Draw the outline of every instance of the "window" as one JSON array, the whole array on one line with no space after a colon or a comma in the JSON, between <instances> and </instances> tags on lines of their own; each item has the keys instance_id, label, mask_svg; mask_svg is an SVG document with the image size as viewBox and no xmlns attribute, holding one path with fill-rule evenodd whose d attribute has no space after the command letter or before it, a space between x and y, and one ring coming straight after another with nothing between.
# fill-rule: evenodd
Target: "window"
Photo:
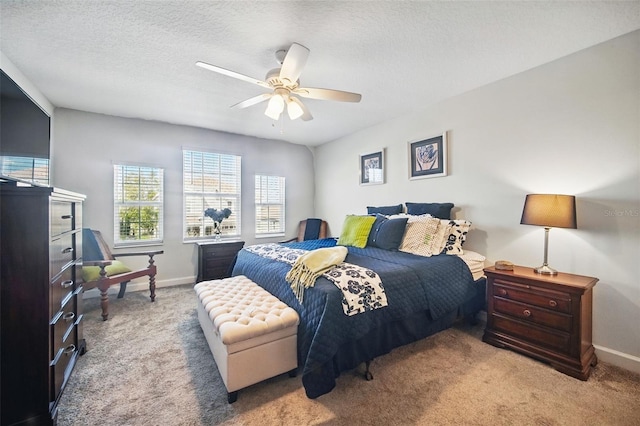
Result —
<instances>
[{"instance_id":1,"label":"window","mask_svg":"<svg viewBox=\"0 0 640 426\"><path fill-rule=\"evenodd\" d=\"M0 175L48 186L49 184L49 160L45 158L10 156L0 156Z\"/></svg>"},{"instance_id":2,"label":"window","mask_svg":"<svg viewBox=\"0 0 640 426\"><path fill-rule=\"evenodd\" d=\"M114 165L114 246L145 243L161 243L163 238L163 169L159 168L129 165Z\"/></svg>"},{"instance_id":3,"label":"window","mask_svg":"<svg viewBox=\"0 0 640 426\"><path fill-rule=\"evenodd\" d=\"M231 237L240 236L241 230L240 222L241 178L241 157L236 155L183 150L183 181L184 203L184 219L183 240L193 240L211 238L214 234L214 220L203 213L208 209L214 209L218 211L229 209L231 213L220 222L221 237Z\"/></svg>"},{"instance_id":4,"label":"window","mask_svg":"<svg viewBox=\"0 0 640 426\"><path fill-rule=\"evenodd\" d=\"M285 178L276 176L255 175L255 211L256 221L255 228L256 236L284 235L285 229Z\"/></svg>"}]
</instances>

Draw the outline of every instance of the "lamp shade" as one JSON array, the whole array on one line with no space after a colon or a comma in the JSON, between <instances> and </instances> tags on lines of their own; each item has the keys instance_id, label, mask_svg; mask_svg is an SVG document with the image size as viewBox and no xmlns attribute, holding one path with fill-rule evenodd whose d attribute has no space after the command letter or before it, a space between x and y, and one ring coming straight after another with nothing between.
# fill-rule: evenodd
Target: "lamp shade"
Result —
<instances>
[{"instance_id":1,"label":"lamp shade","mask_svg":"<svg viewBox=\"0 0 640 426\"><path fill-rule=\"evenodd\" d=\"M558 228L577 228L576 219L576 212L575 197L570 195L544 194L528 194L526 197L521 220L521 224L533 225Z\"/></svg>"},{"instance_id":2,"label":"lamp shade","mask_svg":"<svg viewBox=\"0 0 640 426\"><path fill-rule=\"evenodd\" d=\"M278 94L274 94L269 100L265 114L266 115L274 120L278 120L280 116L284 109L285 103L283 98Z\"/></svg>"}]
</instances>

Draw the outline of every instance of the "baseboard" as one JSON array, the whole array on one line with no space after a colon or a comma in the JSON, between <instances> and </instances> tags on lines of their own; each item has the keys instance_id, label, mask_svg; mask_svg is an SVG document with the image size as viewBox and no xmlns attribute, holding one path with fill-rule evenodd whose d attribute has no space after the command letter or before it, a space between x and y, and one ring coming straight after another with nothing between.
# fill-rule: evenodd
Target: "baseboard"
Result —
<instances>
[{"instance_id":1,"label":"baseboard","mask_svg":"<svg viewBox=\"0 0 640 426\"><path fill-rule=\"evenodd\" d=\"M156 280L156 289L157 289L179 285L190 284L195 284L196 276L190 276L188 277L177 278L165 280ZM143 279L139 280L135 280L127 284L127 292L145 291L149 292L149 284L148 279ZM84 292L83 298L100 297L99 289L95 288ZM108 294L116 294L119 292L120 286L118 285L113 285L108 289Z\"/></svg>"},{"instance_id":2,"label":"baseboard","mask_svg":"<svg viewBox=\"0 0 640 426\"><path fill-rule=\"evenodd\" d=\"M598 359L636 373L640 374L640 357L638 357L624 353L608 348L597 345L594 345Z\"/></svg>"}]
</instances>

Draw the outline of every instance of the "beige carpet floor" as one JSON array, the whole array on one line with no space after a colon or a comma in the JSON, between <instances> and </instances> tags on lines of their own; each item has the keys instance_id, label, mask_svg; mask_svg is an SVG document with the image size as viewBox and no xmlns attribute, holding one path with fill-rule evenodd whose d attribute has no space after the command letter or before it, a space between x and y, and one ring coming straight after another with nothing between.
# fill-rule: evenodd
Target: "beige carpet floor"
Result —
<instances>
[{"instance_id":1,"label":"beige carpet floor","mask_svg":"<svg viewBox=\"0 0 640 426\"><path fill-rule=\"evenodd\" d=\"M314 400L305 397L300 377L290 378L285 374L242 390L236 403L227 404L225 389L197 320L195 294L191 285L158 289L156 303L150 303L146 293L130 292L122 299L110 298L110 320L103 322L100 316L99 299L85 299L84 333L89 351L80 358L61 399L59 410L59 425L306 425L640 425L640 376L602 362L598 364L589 380L583 382L560 373L544 364L507 350L499 349L481 342L482 324L473 327L461 324L423 340L395 350L371 363L374 380L366 382L357 370L342 373L333 391Z\"/></svg>"}]
</instances>

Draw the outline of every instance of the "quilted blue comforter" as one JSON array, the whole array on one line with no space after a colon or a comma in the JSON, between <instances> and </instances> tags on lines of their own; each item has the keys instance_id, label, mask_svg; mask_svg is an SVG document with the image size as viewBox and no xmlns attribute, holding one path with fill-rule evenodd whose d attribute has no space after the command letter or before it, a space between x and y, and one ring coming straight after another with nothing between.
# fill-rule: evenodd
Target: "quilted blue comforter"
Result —
<instances>
[{"instance_id":1,"label":"quilted blue comforter","mask_svg":"<svg viewBox=\"0 0 640 426\"><path fill-rule=\"evenodd\" d=\"M300 317L300 325L298 331L298 352L299 364L302 368L302 381L308 398L315 398L332 390L335 385L335 379L340 373L334 364L334 357L344 343L363 338L369 331L391 322L400 320L418 312L428 311L431 319L435 320L457 309L474 296L476 291L470 270L459 256L447 255L423 257L401 252L394 252L371 247L363 248L348 247L349 253L344 261L365 267L377 272L381 279L387 296L389 306L351 316L344 315L342 307L342 293L333 283L323 277L318 278L314 287L305 290L304 301L301 306L284 278L292 265L260 257L244 249L239 252L232 275L244 275L264 288L297 311ZM297 243L288 243L289 247L308 250L335 245L335 238Z\"/></svg>"}]
</instances>

